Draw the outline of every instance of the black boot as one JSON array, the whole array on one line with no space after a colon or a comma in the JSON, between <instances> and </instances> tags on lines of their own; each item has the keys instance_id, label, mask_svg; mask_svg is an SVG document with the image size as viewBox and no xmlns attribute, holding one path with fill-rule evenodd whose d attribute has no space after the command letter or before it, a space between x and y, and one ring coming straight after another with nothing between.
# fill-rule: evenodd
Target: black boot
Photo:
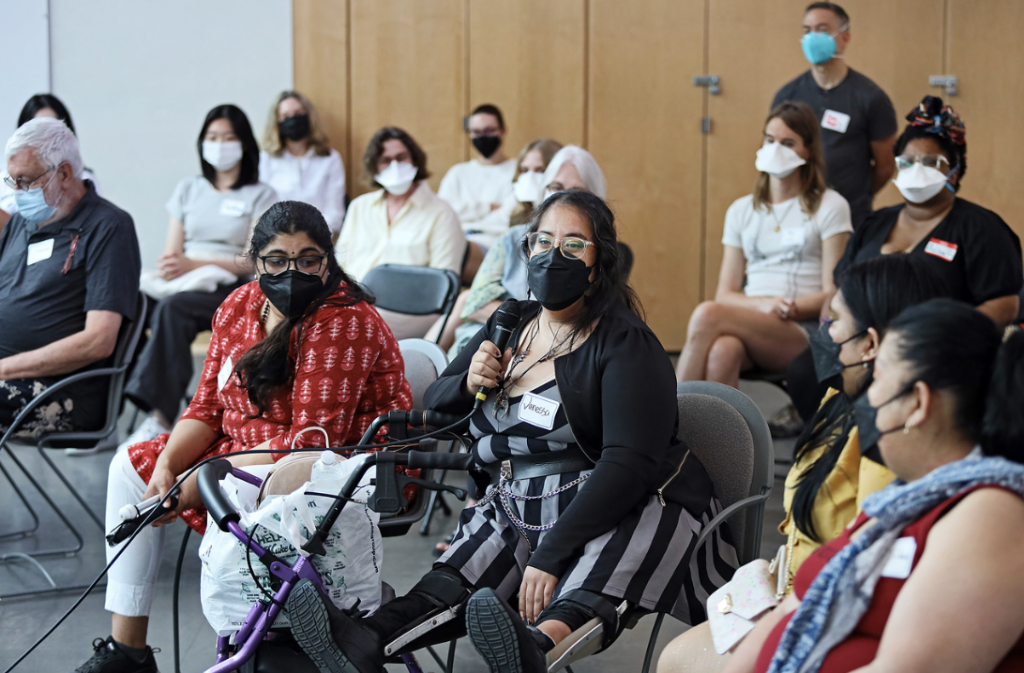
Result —
<instances>
[{"instance_id":1,"label":"black boot","mask_svg":"<svg viewBox=\"0 0 1024 673\"><path fill-rule=\"evenodd\" d=\"M286 603L293 636L298 644L317 666L321 673L381 673L384 669L384 658L378 634L362 622L361 618L339 609L310 580L302 579L292 590Z\"/></svg>"},{"instance_id":2,"label":"black boot","mask_svg":"<svg viewBox=\"0 0 1024 673\"><path fill-rule=\"evenodd\" d=\"M94 655L84 664L76 669L76 673L157 673L157 667L152 649L148 645L141 651L125 647L118 643L111 636L106 639L97 638L93 641Z\"/></svg>"},{"instance_id":3,"label":"black boot","mask_svg":"<svg viewBox=\"0 0 1024 673\"><path fill-rule=\"evenodd\" d=\"M468 602L466 612L466 628L473 644L487 662L492 673L546 673L548 667L546 656L529 628L515 611L491 589L485 588L474 593Z\"/></svg>"}]
</instances>

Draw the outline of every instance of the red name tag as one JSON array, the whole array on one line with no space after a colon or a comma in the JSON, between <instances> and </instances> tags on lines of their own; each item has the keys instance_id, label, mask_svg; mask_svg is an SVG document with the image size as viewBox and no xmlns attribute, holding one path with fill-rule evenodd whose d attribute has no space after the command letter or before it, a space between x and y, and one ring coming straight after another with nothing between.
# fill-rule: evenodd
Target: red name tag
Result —
<instances>
[{"instance_id":1,"label":"red name tag","mask_svg":"<svg viewBox=\"0 0 1024 673\"><path fill-rule=\"evenodd\" d=\"M959 247L955 244L935 238L931 238L925 248L925 253L941 258L948 262L953 262Z\"/></svg>"}]
</instances>

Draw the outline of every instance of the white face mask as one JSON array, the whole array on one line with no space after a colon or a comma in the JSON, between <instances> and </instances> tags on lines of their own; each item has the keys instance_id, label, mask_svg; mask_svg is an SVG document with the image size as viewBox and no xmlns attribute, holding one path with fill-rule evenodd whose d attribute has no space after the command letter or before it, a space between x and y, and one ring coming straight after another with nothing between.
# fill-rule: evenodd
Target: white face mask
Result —
<instances>
[{"instance_id":1,"label":"white face mask","mask_svg":"<svg viewBox=\"0 0 1024 673\"><path fill-rule=\"evenodd\" d=\"M379 184L389 193L395 195L403 195L407 193L411 187L418 172L417 167L409 163L405 162L392 161L389 166L375 176L375 181Z\"/></svg>"},{"instance_id":2,"label":"white face mask","mask_svg":"<svg viewBox=\"0 0 1024 673\"><path fill-rule=\"evenodd\" d=\"M536 203L540 201L542 196L543 182L543 172L528 171L520 174L514 184L514 194L517 201L525 203Z\"/></svg>"},{"instance_id":3,"label":"white face mask","mask_svg":"<svg viewBox=\"0 0 1024 673\"><path fill-rule=\"evenodd\" d=\"M955 168L945 175L938 169L924 166L916 161L912 166L900 170L893 182L906 200L911 203L918 204L926 202L935 197L947 184L947 178L955 172Z\"/></svg>"},{"instance_id":4,"label":"white face mask","mask_svg":"<svg viewBox=\"0 0 1024 673\"><path fill-rule=\"evenodd\" d=\"M222 171L226 171L232 169L241 161L243 154L242 144L238 141L214 142L203 141L202 146L202 153L203 159L217 170Z\"/></svg>"},{"instance_id":5,"label":"white face mask","mask_svg":"<svg viewBox=\"0 0 1024 673\"><path fill-rule=\"evenodd\" d=\"M806 164L806 160L802 158L792 149L777 142L768 142L757 151L756 156L755 166L758 171L764 172L778 179L786 178L798 168Z\"/></svg>"}]
</instances>

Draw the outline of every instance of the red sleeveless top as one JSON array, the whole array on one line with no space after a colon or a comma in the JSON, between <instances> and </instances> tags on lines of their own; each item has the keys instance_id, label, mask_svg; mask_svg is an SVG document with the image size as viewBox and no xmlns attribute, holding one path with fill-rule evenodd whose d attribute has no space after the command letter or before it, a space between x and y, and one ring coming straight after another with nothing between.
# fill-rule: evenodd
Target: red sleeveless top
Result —
<instances>
[{"instance_id":1,"label":"red sleeveless top","mask_svg":"<svg viewBox=\"0 0 1024 673\"><path fill-rule=\"evenodd\" d=\"M852 633L828 654L820 669L820 673L846 673L870 664L875 658L887 620L898 595L906 579L882 577L878 582L868 609ZM795 575L793 588L796 596L802 599L818 574L835 554L850 543L852 533L869 520L862 511L853 523L837 538L821 547L806 560ZM930 529L942 516L969 493L980 488L1000 488L984 485L970 489L948 499L930 511L921 518L903 529L901 537L913 537L917 543L911 570L920 562ZM793 612L778 623L762 648L755 667L755 673L765 673L780 642L784 631L793 615ZM995 669L995 673L1024 672L1024 637L1022 637Z\"/></svg>"}]
</instances>

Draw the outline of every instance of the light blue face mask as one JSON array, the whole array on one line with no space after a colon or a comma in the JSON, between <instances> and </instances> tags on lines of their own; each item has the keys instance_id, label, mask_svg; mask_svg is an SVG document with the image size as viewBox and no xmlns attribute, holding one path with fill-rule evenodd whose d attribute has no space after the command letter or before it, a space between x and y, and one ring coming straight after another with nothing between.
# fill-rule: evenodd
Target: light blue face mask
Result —
<instances>
[{"instance_id":1,"label":"light blue face mask","mask_svg":"<svg viewBox=\"0 0 1024 673\"><path fill-rule=\"evenodd\" d=\"M823 32L812 31L804 34L801 40L801 45L805 56L809 62L815 65L821 65L830 61L835 55L837 46L834 36L831 34ZM847 26L842 26L837 33L847 29Z\"/></svg>"},{"instance_id":2,"label":"light blue face mask","mask_svg":"<svg viewBox=\"0 0 1024 673\"><path fill-rule=\"evenodd\" d=\"M44 191L56 175L56 171L54 168L54 174L43 187L26 190L15 190L14 195L19 214L31 223L38 225L50 219L56 211L56 205L52 206L46 202Z\"/></svg>"}]
</instances>

